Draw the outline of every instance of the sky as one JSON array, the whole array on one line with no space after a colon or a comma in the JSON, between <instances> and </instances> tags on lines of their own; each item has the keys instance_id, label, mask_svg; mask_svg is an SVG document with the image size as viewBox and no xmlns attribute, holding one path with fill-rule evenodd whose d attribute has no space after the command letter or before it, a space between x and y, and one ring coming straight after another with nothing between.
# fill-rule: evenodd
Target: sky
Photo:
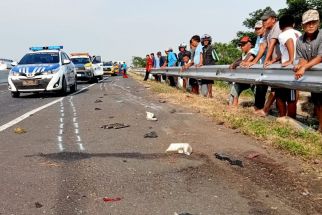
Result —
<instances>
[{"instance_id":1,"label":"sky","mask_svg":"<svg viewBox=\"0 0 322 215\"><path fill-rule=\"evenodd\" d=\"M125 61L130 65L132 56L144 57L148 53L162 51L172 46L176 51L178 46L182 41L188 43L192 35L197 34L201 35L206 33L211 35L215 42L228 42L235 38L236 32L240 30L246 30L241 23L254 11L269 6L275 10L286 7L286 0L168 0L49 0L1 0L0 26L0 58L9 58L19 61L31 46L63 45L66 52L88 52L94 55L101 55L104 60Z\"/></svg>"}]
</instances>

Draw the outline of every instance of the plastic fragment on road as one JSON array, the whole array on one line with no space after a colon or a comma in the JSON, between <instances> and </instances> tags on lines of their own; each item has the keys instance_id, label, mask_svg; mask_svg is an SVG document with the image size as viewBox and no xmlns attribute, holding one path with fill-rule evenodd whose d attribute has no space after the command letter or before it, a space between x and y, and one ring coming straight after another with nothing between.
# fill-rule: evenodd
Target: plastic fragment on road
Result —
<instances>
[{"instance_id":1,"label":"plastic fragment on road","mask_svg":"<svg viewBox=\"0 0 322 215\"><path fill-rule=\"evenodd\" d=\"M192 151L192 146L191 148L190 144L186 143L174 143L170 144L170 145L166 151L167 153L171 152L175 152L181 154L191 155Z\"/></svg>"},{"instance_id":2,"label":"plastic fragment on road","mask_svg":"<svg viewBox=\"0 0 322 215\"><path fill-rule=\"evenodd\" d=\"M104 202L116 202L121 200L123 199L119 197L115 198L111 198L105 197L103 199Z\"/></svg>"},{"instance_id":3,"label":"plastic fragment on road","mask_svg":"<svg viewBox=\"0 0 322 215\"><path fill-rule=\"evenodd\" d=\"M174 215L193 215L189 213L181 213L179 214L175 212Z\"/></svg>"},{"instance_id":4,"label":"plastic fragment on road","mask_svg":"<svg viewBox=\"0 0 322 215\"><path fill-rule=\"evenodd\" d=\"M101 108L95 108L95 111L103 110Z\"/></svg>"},{"instance_id":5,"label":"plastic fragment on road","mask_svg":"<svg viewBox=\"0 0 322 215\"><path fill-rule=\"evenodd\" d=\"M231 165L235 165L240 167L244 167L242 162L241 160L233 159L232 159L228 156L224 154L221 154L215 153L215 157L220 160L224 161L228 161L230 164Z\"/></svg>"},{"instance_id":6,"label":"plastic fragment on road","mask_svg":"<svg viewBox=\"0 0 322 215\"><path fill-rule=\"evenodd\" d=\"M14 129L14 132L17 134L23 134L27 132L24 128L18 127Z\"/></svg>"},{"instance_id":7,"label":"plastic fragment on road","mask_svg":"<svg viewBox=\"0 0 322 215\"><path fill-rule=\"evenodd\" d=\"M150 132L144 135L144 138L157 138L158 136L156 132L155 131L151 131L153 132Z\"/></svg>"},{"instance_id":8,"label":"plastic fragment on road","mask_svg":"<svg viewBox=\"0 0 322 215\"><path fill-rule=\"evenodd\" d=\"M158 120L155 116L155 114L150 112L146 112L147 115L146 118L148 121L157 121Z\"/></svg>"},{"instance_id":9,"label":"plastic fragment on road","mask_svg":"<svg viewBox=\"0 0 322 215\"><path fill-rule=\"evenodd\" d=\"M114 123L112 124L102 125L101 128L106 129L118 129L130 127L131 126L126 124L120 123Z\"/></svg>"}]
</instances>

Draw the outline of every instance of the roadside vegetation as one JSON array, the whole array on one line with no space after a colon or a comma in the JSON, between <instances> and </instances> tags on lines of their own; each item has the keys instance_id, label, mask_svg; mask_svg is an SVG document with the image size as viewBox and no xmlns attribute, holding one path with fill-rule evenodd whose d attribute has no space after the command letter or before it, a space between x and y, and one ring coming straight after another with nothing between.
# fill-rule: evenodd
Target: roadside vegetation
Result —
<instances>
[{"instance_id":1,"label":"roadside vegetation","mask_svg":"<svg viewBox=\"0 0 322 215\"><path fill-rule=\"evenodd\" d=\"M227 105L228 85L224 82L217 82L214 86L214 99L209 99L186 93L161 83L152 81L143 82L141 76L132 73L132 77L150 88L152 92L157 93L160 98L165 99L171 103L195 109L195 110L214 118L215 121L219 124L223 124L228 127L234 129L238 132L251 136L267 144L290 153L290 154L300 156L304 158L321 159L322 157L322 135L310 129L298 130L289 125L280 123L276 121L276 118L270 117L264 118L257 116L252 113L252 107L242 107L238 109L227 110ZM242 95L241 99L245 101L250 101L251 92L247 92Z\"/></svg>"}]
</instances>

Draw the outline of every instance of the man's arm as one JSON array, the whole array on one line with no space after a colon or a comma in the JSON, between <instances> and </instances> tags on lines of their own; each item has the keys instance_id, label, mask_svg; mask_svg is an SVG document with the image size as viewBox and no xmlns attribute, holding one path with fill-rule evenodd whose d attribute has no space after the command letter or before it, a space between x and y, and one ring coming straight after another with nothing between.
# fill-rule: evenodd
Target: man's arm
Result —
<instances>
[{"instance_id":1,"label":"man's arm","mask_svg":"<svg viewBox=\"0 0 322 215\"><path fill-rule=\"evenodd\" d=\"M243 67L248 68L258 63L259 61L263 56L265 52L267 47L267 43L265 42L266 43L261 43L259 49L257 56L251 61L247 62L242 62L241 65Z\"/></svg>"},{"instance_id":2,"label":"man's arm","mask_svg":"<svg viewBox=\"0 0 322 215\"><path fill-rule=\"evenodd\" d=\"M294 46L294 42L292 38L291 38L289 39L288 39L284 45L285 45L288 51L289 59L289 60L283 63L282 66L283 67L285 67L289 65L293 64L294 60L294 51L295 53Z\"/></svg>"},{"instance_id":3,"label":"man's arm","mask_svg":"<svg viewBox=\"0 0 322 215\"><path fill-rule=\"evenodd\" d=\"M316 56L316 57L309 61L303 60L305 59L300 59L300 63L294 68L295 73L295 77L296 79L300 79L304 75L305 71L322 62L322 57L320 56Z\"/></svg>"},{"instance_id":4,"label":"man's arm","mask_svg":"<svg viewBox=\"0 0 322 215\"><path fill-rule=\"evenodd\" d=\"M277 59L272 59L273 53L276 45L278 41L277 39L270 39L270 42L268 48L266 57L264 62L264 66L265 68L273 63L276 63L274 62L278 61L278 57Z\"/></svg>"}]
</instances>

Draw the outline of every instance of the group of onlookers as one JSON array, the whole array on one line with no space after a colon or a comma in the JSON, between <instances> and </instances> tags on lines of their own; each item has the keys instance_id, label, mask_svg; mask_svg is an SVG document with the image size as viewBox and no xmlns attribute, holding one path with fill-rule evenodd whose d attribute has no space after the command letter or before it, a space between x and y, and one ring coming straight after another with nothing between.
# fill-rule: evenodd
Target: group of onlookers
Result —
<instances>
[{"instance_id":1,"label":"group of onlookers","mask_svg":"<svg viewBox=\"0 0 322 215\"><path fill-rule=\"evenodd\" d=\"M271 64L280 63L282 67L293 65L296 80L302 78L306 71L313 67L313 66L322 62L322 31L319 30L320 24L319 14L317 10L308 10L303 14L302 19L303 34L294 29L295 23L293 15L283 15L278 19L274 11L269 10L265 12L261 19L256 23L254 27L257 38L255 43L246 35L241 38L238 44L242 51L242 56L229 66L232 70L238 67L248 68L256 64L263 64L263 68L268 68ZM146 76L144 80L147 80L150 72L152 68L171 67L178 66L182 67L182 72L188 69L192 66L199 67L206 65L215 65L218 60L217 54L213 47L211 36L206 34L201 37L197 35L193 36L190 41L190 51L187 50L187 45L183 43L179 45L179 52L177 56L170 47L165 52L167 56L162 56L161 52L158 52L156 58L153 54L147 55L146 62ZM229 102L231 107L237 107L240 94L245 90L252 89L255 95L254 112L259 115L266 116L269 112L271 107L275 101L280 117L287 116L294 118L296 117L297 102L299 97L299 91L272 87L266 99L268 86L232 83ZM200 94L212 98L212 86L214 82L210 80L199 80L183 78L183 89L189 89L191 93ZM312 93L312 101L315 106L314 110L320 124L319 131L322 132L322 93ZM168 77L168 81L171 86L177 86L181 78ZM162 81L166 78L155 75L156 80Z\"/></svg>"}]
</instances>

